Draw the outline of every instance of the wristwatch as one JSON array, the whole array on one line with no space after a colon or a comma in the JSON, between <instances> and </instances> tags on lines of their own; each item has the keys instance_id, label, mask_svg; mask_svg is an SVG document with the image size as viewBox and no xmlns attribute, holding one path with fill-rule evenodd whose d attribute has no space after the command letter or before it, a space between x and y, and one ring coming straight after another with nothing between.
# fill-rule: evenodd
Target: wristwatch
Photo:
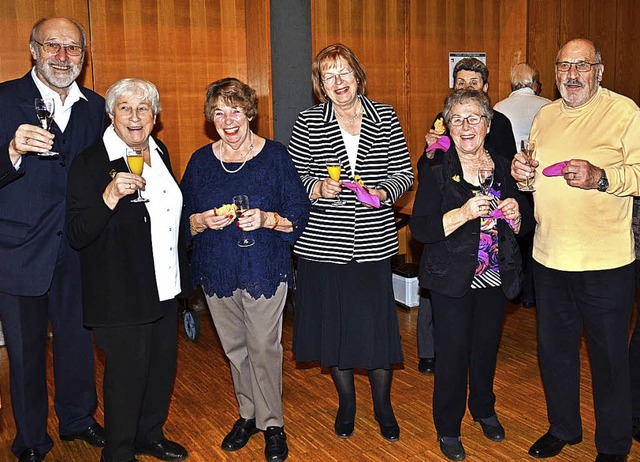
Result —
<instances>
[{"instance_id":1,"label":"wristwatch","mask_svg":"<svg viewBox=\"0 0 640 462\"><path fill-rule=\"evenodd\" d=\"M597 190L601 192L605 192L608 188L609 186L609 182L606 176L606 173L604 169L601 169L602 174L597 184Z\"/></svg>"}]
</instances>

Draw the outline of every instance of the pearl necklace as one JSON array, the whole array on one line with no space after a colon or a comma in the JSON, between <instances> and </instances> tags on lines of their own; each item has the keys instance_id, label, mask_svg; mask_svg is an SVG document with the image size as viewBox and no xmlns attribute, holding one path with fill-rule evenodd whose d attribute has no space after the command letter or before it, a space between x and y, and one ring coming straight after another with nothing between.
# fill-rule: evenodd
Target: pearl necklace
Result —
<instances>
[{"instance_id":1,"label":"pearl necklace","mask_svg":"<svg viewBox=\"0 0 640 462\"><path fill-rule=\"evenodd\" d=\"M252 131L250 131L250 145L248 150L243 157L244 159L240 167L235 170L230 170L225 167L223 159L223 147L224 141L220 140L221 144L220 147L219 158L220 164L223 170L228 173L234 174L240 171L244 166L248 159L249 154L251 153L254 148L253 139L254 141L254 135Z\"/></svg>"},{"instance_id":2,"label":"pearl necklace","mask_svg":"<svg viewBox=\"0 0 640 462\"><path fill-rule=\"evenodd\" d=\"M352 118L348 118L343 116L338 113L337 109L334 110L336 117L343 122L351 124L356 122L358 118L362 115L362 107L361 104L359 108L356 112L355 116Z\"/></svg>"}]
</instances>

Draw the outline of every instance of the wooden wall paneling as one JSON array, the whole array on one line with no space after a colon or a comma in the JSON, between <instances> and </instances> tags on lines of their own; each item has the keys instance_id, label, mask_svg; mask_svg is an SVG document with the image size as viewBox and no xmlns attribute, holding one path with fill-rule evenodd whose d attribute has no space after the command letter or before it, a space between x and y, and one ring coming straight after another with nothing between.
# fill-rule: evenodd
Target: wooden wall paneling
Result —
<instances>
[{"instance_id":1,"label":"wooden wall paneling","mask_svg":"<svg viewBox=\"0 0 640 462\"><path fill-rule=\"evenodd\" d=\"M509 0L511 1L500 2L500 22L499 35L498 39L500 44L499 53L498 73L497 77L498 87L498 100L492 100L494 104L510 95L511 91L511 71L514 65L527 60L527 0ZM494 77L493 82L497 81Z\"/></svg>"},{"instance_id":2,"label":"wooden wall paneling","mask_svg":"<svg viewBox=\"0 0 640 462\"><path fill-rule=\"evenodd\" d=\"M59 16L70 17L80 22L87 30L88 35L89 18L86 0L60 0L52 2L31 2L12 0L0 0L0 27L6 39L2 41L0 56L0 82L21 77L27 72L32 64L29 48L29 36L34 23L41 18ZM90 49L85 58L85 67L78 80L80 84L89 88L93 88Z\"/></svg>"},{"instance_id":3,"label":"wooden wall paneling","mask_svg":"<svg viewBox=\"0 0 640 462\"><path fill-rule=\"evenodd\" d=\"M270 13L269 3L262 0L246 0L246 16L247 48L246 52L247 60L247 83L256 90L259 99L257 119L252 128L261 135L268 138L273 138L273 115L271 75L272 62L271 57Z\"/></svg>"},{"instance_id":4,"label":"wooden wall paneling","mask_svg":"<svg viewBox=\"0 0 640 462\"><path fill-rule=\"evenodd\" d=\"M590 6L588 14L589 25L587 38L593 41L601 50L605 67L602 84L604 87L613 89L617 86L615 76L616 60L618 36L617 30L618 14L618 3L624 3L624 0L599 0L596 2L590 2Z\"/></svg>"},{"instance_id":5,"label":"wooden wall paneling","mask_svg":"<svg viewBox=\"0 0 640 462\"><path fill-rule=\"evenodd\" d=\"M528 36L527 40L528 48L527 59L529 63L538 69L543 87L541 95L553 100L559 97L555 83L555 60L557 52L564 39L560 25L560 10L556 2L552 0L529 0L528 15Z\"/></svg>"},{"instance_id":6,"label":"wooden wall paneling","mask_svg":"<svg viewBox=\"0 0 640 462\"><path fill-rule=\"evenodd\" d=\"M90 4L94 50L94 62L97 90L102 94L115 81L124 77L139 77L151 80L158 86L163 107L155 132L169 147L177 174L181 176L192 152L216 137L215 129L205 121L203 114L204 96L208 83L223 77L234 76L247 82L247 45L245 0L224 1L196 0L171 2L150 0L111 1L103 0L92 0Z\"/></svg>"},{"instance_id":7,"label":"wooden wall paneling","mask_svg":"<svg viewBox=\"0 0 640 462\"><path fill-rule=\"evenodd\" d=\"M640 41L640 9L635 0L620 0L618 11L616 29L616 56L602 56L605 63L605 76L612 78L614 83L611 89L633 99L636 103L640 105L640 49L637 45ZM616 68L611 68L612 63Z\"/></svg>"}]
</instances>

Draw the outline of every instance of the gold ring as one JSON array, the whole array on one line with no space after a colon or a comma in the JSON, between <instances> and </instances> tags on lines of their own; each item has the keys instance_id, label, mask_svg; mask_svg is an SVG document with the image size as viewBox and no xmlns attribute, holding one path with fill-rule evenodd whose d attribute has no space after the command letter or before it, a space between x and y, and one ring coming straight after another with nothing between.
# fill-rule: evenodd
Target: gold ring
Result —
<instances>
[{"instance_id":1,"label":"gold ring","mask_svg":"<svg viewBox=\"0 0 640 462\"><path fill-rule=\"evenodd\" d=\"M27 137L25 137L25 144L28 145L29 145L29 138Z\"/></svg>"}]
</instances>

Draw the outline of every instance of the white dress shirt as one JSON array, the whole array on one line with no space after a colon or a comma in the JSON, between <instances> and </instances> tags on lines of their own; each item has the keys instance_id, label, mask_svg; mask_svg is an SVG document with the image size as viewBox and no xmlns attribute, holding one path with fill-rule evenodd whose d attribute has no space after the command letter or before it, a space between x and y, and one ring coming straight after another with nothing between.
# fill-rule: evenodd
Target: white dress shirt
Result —
<instances>
[{"instance_id":1,"label":"white dress shirt","mask_svg":"<svg viewBox=\"0 0 640 462\"><path fill-rule=\"evenodd\" d=\"M528 140L532 123L535 116L542 107L552 101L536 95L532 88L526 87L514 91L505 99L495 104L494 109L504 114L511 122L517 149L520 150L521 144L521 140Z\"/></svg>"},{"instance_id":2,"label":"white dress shirt","mask_svg":"<svg viewBox=\"0 0 640 462\"><path fill-rule=\"evenodd\" d=\"M166 167L161 157L161 151L154 139L149 137L150 165L145 164L142 175L146 182L145 190L140 192L143 197L149 199L145 204L151 220L151 237L156 281L160 302L171 299L181 292L178 258L178 237L183 198L179 187ZM103 139L111 161L126 157L127 145L117 135L112 125L104 132ZM120 200L130 200L136 196L130 195Z\"/></svg>"}]
</instances>

